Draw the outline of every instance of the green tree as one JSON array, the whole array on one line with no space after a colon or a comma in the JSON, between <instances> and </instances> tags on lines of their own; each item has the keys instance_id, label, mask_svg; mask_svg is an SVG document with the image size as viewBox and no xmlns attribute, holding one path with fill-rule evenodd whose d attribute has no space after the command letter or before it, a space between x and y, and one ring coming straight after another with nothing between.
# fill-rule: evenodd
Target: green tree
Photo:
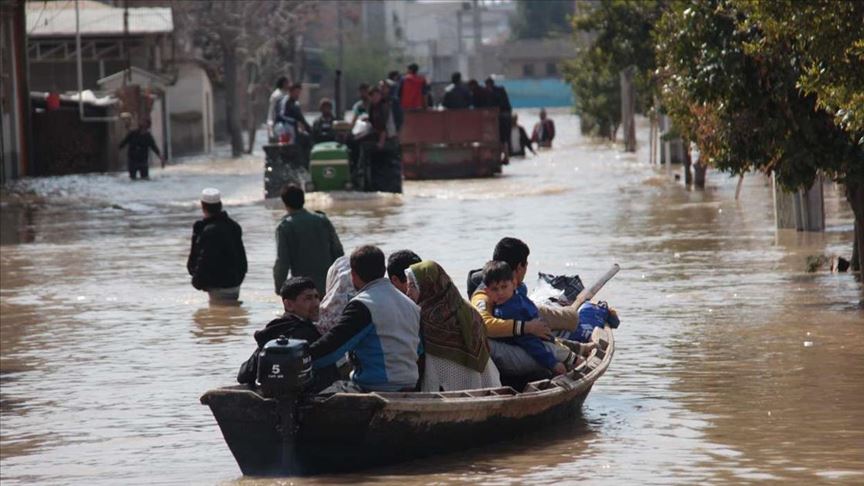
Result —
<instances>
[{"instance_id":1,"label":"green tree","mask_svg":"<svg viewBox=\"0 0 864 486\"><path fill-rule=\"evenodd\" d=\"M576 100L575 111L581 116L583 132L590 132L613 139L620 123L620 87L619 72L629 67L635 67L635 79L637 99L637 111L643 112L652 106L656 87L654 80L655 62L652 33L655 24L661 16L666 2L646 0L601 0L575 15L572 21L576 42L579 46L575 58L564 63L563 70L565 78L572 86Z\"/></svg>"},{"instance_id":2,"label":"green tree","mask_svg":"<svg viewBox=\"0 0 864 486\"><path fill-rule=\"evenodd\" d=\"M572 29L568 18L573 15L575 4L574 0L517 0L516 11L511 23L512 34L515 39L532 39L552 37L569 34Z\"/></svg>"},{"instance_id":3,"label":"green tree","mask_svg":"<svg viewBox=\"0 0 864 486\"><path fill-rule=\"evenodd\" d=\"M696 143L704 160L724 171L739 174L754 170L776 174L778 181L789 190L810 187L819 171L846 185L847 197L854 211L856 223L855 253L860 254L864 246L864 150L850 125L825 108L829 102L820 102L817 94L804 88L812 81L808 47L795 40L800 34L795 23L782 24L782 17L773 17L775 25L763 25L764 17L755 13L768 13L776 9L791 9L791 16L806 14L802 9L816 4L781 0L692 0L673 4L657 25L655 36L663 101L683 135ZM842 37L855 46L854 37L861 38L861 16L855 9L836 9L835 20L859 33ZM836 39L823 47L845 52L851 47ZM821 2L821 10L835 9L837 2ZM819 36L823 28L818 26L808 35ZM826 58L843 57L838 54Z\"/></svg>"},{"instance_id":4,"label":"green tree","mask_svg":"<svg viewBox=\"0 0 864 486\"><path fill-rule=\"evenodd\" d=\"M342 81L346 88L347 97L345 101L346 107L350 108L356 96L356 89L360 83L366 83L372 85L385 78L389 70L400 69L402 65L398 53L394 53L393 49L383 45L378 45L359 42L347 41L343 53L343 61L342 65L343 75ZM335 49L324 51L324 62L328 69L334 71L339 68L338 55Z\"/></svg>"}]
</instances>

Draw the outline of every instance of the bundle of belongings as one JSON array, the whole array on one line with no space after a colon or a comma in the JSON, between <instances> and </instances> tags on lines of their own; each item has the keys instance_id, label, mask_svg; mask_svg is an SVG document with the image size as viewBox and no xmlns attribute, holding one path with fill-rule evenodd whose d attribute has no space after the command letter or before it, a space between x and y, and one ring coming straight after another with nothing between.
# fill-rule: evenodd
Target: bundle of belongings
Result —
<instances>
[{"instance_id":1,"label":"bundle of belongings","mask_svg":"<svg viewBox=\"0 0 864 486\"><path fill-rule=\"evenodd\" d=\"M538 273L538 284L530 297L533 302L541 304L567 306L571 305L585 288L579 275L555 275ZM589 301L582 304L579 309L579 325L574 331L556 331L555 336L584 343L589 342L594 329L607 325L616 330L620 324L620 320L615 310L609 308L607 303L603 301L595 303Z\"/></svg>"}]
</instances>

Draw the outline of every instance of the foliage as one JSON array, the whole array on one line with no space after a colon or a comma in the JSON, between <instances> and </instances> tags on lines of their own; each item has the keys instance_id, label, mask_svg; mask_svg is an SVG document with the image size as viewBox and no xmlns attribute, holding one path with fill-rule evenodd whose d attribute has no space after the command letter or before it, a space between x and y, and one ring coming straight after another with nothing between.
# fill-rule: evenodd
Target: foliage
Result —
<instances>
[{"instance_id":1,"label":"foliage","mask_svg":"<svg viewBox=\"0 0 864 486\"><path fill-rule=\"evenodd\" d=\"M515 39L534 39L552 37L569 34L572 30L568 17L573 15L575 3L573 0L517 0L516 12L511 22L512 34Z\"/></svg>"},{"instance_id":2,"label":"foliage","mask_svg":"<svg viewBox=\"0 0 864 486\"><path fill-rule=\"evenodd\" d=\"M298 49L295 41L314 5L310 2L302 0L266 0L255 2L245 2L220 0L204 2L177 2L174 6L174 14L178 24L178 35L189 37L195 47L200 48L201 56L198 60L206 66L214 81L225 86L226 94L226 112L234 156L242 152L239 117L239 94L257 86L248 86L249 76L242 76L241 72L256 73L255 79L269 86L275 76L284 72L287 67L295 67ZM298 74L295 69L295 74L301 79L302 73Z\"/></svg>"},{"instance_id":3,"label":"foliage","mask_svg":"<svg viewBox=\"0 0 864 486\"><path fill-rule=\"evenodd\" d=\"M816 94L818 106L835 116L836 123L854 135L860 144L864 144L864 2L856 1L812 0L805 2L793 2L789 0L753 1L734 0L735 8L746 14L741 28L756 29L762 34L756 41L745 46L752 55L759 56L761 51L770 50L780 46L790 46L799 58L800 70L797 85L803 92Z\"/></svg>"},{"instance_id":4,"label":"foliage","mask_svg":"<svg viewBox=\"0 0 864 486\"><path fill-rule=\"evenodd\" d=\"M343 75L342 81L347 89L347 104L349 108L355 95L357 86L361 83L373 84L385 78L388 72L392 70L400 70L402 64L398 55L393 49L386 46L350 41L345 43L343 54L343 61L342 65ZM338 53L334 50L326 50L324 54L324 62L329 70L336 70L338 66Z\"/></svg>"},{"instance_id":5,"label":"foliage","mask_svg":"<svg viewBox=\"0 0 864 486\"><path fill-rule=\"evenodd\" d=\"M761 29L738 8L733 0L695 1L676 3L664 16L657 28L656 45L664 105L685 136L696 143L704 160L725 171L742 173L753 169L776 173L781 184L789 188L809 187L820 169L839 180L860 179L862 172L862 147L856 145L849 133L834 123L833 114L818 108L816 96L800 90L798 82L805 73L801 53L789 42L768 42Z\"/></svg>"},{"instance_id":6,"label":"foliage","mask_svg":"<svg viewBox=\"0 0 864 486\"><path fill-rule=\"evenodd\" d=\"M592 128L600 134L608 136L606 126L610 127L612 136L620 123L620 87L619 72L631 66L635 67L635 82L637 111L643 112L652 106L656 88L654 83L655 57L652 39L652 30L662 13L666 1L620 0L602 0L574 17L572 22L577 43L584 45L577 49L576 57L564 64L564 76L573 88L576 101L576 111L583 119L583 128Z\"/></svg>"}]
</instances>

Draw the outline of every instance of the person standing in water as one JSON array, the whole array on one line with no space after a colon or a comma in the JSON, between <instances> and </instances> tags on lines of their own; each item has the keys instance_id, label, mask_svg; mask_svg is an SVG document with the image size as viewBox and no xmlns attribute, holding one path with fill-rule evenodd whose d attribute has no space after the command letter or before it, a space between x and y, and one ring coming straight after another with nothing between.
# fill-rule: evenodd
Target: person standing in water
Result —
<instances>
[{"instance_id":1,"label":"person standing in water","mask_svg":"<svg viewBox=\"0 0 864 486\"><path fill-rule=\"evenodd\" d=\"M142 120L136 130L131 130L121 142L118 148L121 149L128 145L127 154L127 163L129 174L131 179L136 179L139 172L142 180L149 179L149 151L151 150L159 157L164 165L165 161L165 157L161 154L155 140L150 132L150 120Z\"/></svg>"},{"instance_id":2,"label":"person standing in water","mask_svg":"<svg viewBox=\"0 0 864 486\"><path fill-rule=\"evenodd\" d=\"M289 184L282 188L281 198L288 212L276 229L277 257L273 267L274 287L278 295L288 275L308 277L314 282L320 295L326 290L326 276L329 268L335 260L344 254L342 245L331 222L323 212L310 212L304 209L305 199L305 192L295 185Z\"/></svg>"},{"instance_id":3,"label":"person standing in water","mask_svg":"<svg viewBox=\"0 0 864 486\"><path fill-rule=\"evenodd\" d=\"M238 300L240 287L249 268L242 239L242 228L222 209L221 194L216 188L205 188L201 195L201 207L204 218L194 223L191 248L187 263L187 269L192 278L193 288L208 292L211 303L233 303Z\"/></svg>"}]
</instances>

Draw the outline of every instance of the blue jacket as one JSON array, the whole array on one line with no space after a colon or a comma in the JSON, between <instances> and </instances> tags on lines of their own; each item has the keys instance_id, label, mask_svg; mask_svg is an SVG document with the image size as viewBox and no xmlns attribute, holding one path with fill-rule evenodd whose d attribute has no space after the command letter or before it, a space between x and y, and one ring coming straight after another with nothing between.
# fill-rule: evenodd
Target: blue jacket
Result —
<instances>
[{"instance_id":1,"label":"blue jacket","mask_svg":"<svg viewBox=\"0 0 864 486\"><path fill-rule=\"evenodd\" d=\"M384 277L369 283L348 303L336 325L310 346L310 353L313 360L313 368L317 369L334 364L346 353L351 353L353 368L351 380L367 391L397 391L415 388L419 377L417 362L420 343L419 307L397 289Z\"/></svg>"},{"instance_id":2,"label":"blue jacket","mask_svg":"<svg viewBox=\"0 0 864 486\"><path fill-rule=\"evenodd\" d=\"M494 316L501 319L511 319L525 321L529 321L539 317L539 312L536 306L527 295L527 288L523 282L516 289L513 296L507 301L500 305L496 305L493 311ZM557 361L553 353L547 349L543 341L539 337L531 335L525 335L511 338L500 339L505 342L509 342L522 348L540 365L550 369L556 365Z\"/></svg>"}]
</instances>

